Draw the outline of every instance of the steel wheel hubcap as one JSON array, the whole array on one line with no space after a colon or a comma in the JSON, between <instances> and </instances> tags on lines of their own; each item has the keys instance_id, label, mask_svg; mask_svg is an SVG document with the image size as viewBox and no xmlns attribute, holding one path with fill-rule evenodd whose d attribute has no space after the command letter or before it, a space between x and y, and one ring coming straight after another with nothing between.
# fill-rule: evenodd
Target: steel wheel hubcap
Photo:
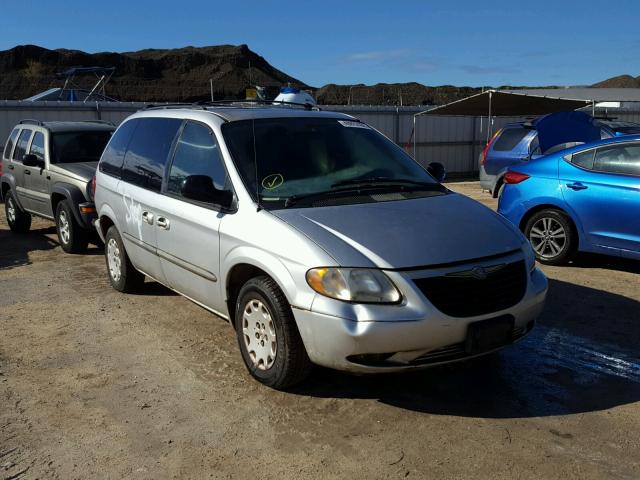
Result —
<instances>
[{"instance_id":1,"label":"steel wheel hubcap","mask_svg":"<svg viewBox=\"0 0 640 480\"><path fill-rule=\"evenodd\" d=\"M62 242L65 244L69 243L70 235L70 227L66 212L62 210L59 215L59 219L58 223L59 227L59 231Z\"/></svg>"},{"instance_id":2,"label":"steel wheel hubcap","mask_svg":"<svg viewBox=\"0 0 640 480\"><path fill-rule=\"evenodd\" d=\"M8 197L7 202L7 214L8 220L10 223L14 223L16 218L16 215L15 206L12 199Z\"/></svg>"},{"instance_id":3,"label":"steel wheel hubcap","mask_svg":"<svg viewBox=\"0 0 640 480\"><path fill-rule=\"evenodd\" d=\"M529 236L530 241L536 253L543 258L553 258L558 256L564 249L567 241L565 229L556 219L549 217L543 217L536 222L531 229Z\"/></svg>"},{"instance_id":4,"label":"steel wheel hubcap","mask_svg":"<svg viewBox=\"0 0 640 480\"><path fill-rule=\"evenodd\" d=\"M254 366L261 370L267 370L271 368L275 361L277 350L276 329L270 313L266 306L260 300L252 299L244 306L243 315L242 330L245 346Z\"/></svg>"},{"instance_id":5,"label":"steel wheel hubcap","mask_svg":"<svg viewBox=\"0 0 640 480\"><path fill-rule=\"evenodd\" d=\"M121 260L120 251L117 242L112 238L108 240L107 249L107 256L109 271L109 273L112 279L117 282L121 276Z\"/></svg>"}]
</instances>

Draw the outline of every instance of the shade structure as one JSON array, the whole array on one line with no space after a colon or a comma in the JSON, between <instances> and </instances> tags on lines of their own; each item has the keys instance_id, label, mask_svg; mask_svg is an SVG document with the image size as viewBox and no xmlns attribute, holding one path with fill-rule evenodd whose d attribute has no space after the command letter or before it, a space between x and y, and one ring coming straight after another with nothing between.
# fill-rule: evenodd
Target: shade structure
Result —
<instances>
[{"instance_id":1,"label":"shade structure","mask_svg":"<svg viewBox=\"0 0 640 480\"><path fill-rule=\"evenodd\" d=\"M491 134L491 117L505 117L535 116L564 111L569 111L595 104L593 100L562 98L509 91L487 90L487 91L444 105L420 112L414 115L413 120L414 125L412 134L413 142L413 155L416 159L416 124L418 116L425 115L488 117L487 143Z\"/></svg>"}]
</instances>

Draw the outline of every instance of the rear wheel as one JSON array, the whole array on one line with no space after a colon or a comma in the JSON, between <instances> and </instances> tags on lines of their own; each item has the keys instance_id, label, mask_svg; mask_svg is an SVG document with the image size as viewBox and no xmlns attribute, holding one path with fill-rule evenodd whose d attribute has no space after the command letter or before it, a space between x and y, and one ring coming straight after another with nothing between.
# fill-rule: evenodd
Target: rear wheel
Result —
<instances>
[{"instance_id":1,"label":"rear wheel","mask_svg":"<svg viewBox=\"0 0 640 480\"><path fill-rule=\"evenodd\" d=\"M105 239L105 257L108 275L112 287L118 291L127 293L138 290L144 282L144 275L136 270L134 266L132 265L126 252L121 238L117 229L114 225L108 229Z\"/></svg>"},{"instance_id":2,"label":"rear wheel","mask_svg":"<svg viewBox=\"0 0 640 480\"><path fill-rule=\"evenodd\" d=\"M537 258L542 263L552 265L558 265L566 263L571 259L577 249L577 244L578 238L574 231L571 221L563 212L553 209L547 209L534 214L527 222L525 228L525 235L529 240L533 248Z\"/></svg>"},{"instance_id":3,"label":"rear wheel","mask_svg":"<svg viewBox=\"0 0 640 480\"><path fill-rule=\"evenodd\" d=\"M57 204L55 219L56 223L58 238L63 250L68 253L78 253L87 250L89 239L89 232L81 227L76 220L69 204L65 199Z\"/></svg>"},{"instance_id":4,"label":"rear wheel","mask_svg":"<svg viewBox=\"0 0 640 480\"><path fill-rule=\"evenodd\" d=\"M242 287L238 297L235 319L238 342L245 365L252 376L265 385L278 389L284 389L302 381L310 372L311 364L300 336L288 301L274 280L266 276L261 276L250 280Z\"/></svg>"},{"instance_id":5,"label":"rear wheel","mask_svg":"<svg viewBox=\"0 0 640 480\"><path fill-rule=\"evenodd\" d=\"M7 222L12 232L17 233L25 233L29 231L31 224L31 215L27 212L23 211L18 205L14 197L14 194L10 190L6 192L5 203L5 211Z\"/></svg>"}]
</instances>

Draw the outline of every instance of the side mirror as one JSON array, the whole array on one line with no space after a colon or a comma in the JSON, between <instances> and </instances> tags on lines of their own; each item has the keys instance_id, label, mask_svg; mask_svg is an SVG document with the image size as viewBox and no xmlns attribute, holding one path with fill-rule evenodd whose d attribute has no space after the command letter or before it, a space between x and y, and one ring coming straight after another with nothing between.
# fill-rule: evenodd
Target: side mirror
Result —
<instances>
[{"instance_id":1,"label":"side mirror","mask_svg":"<svg viewBox=\"0 0 640 480\"><path fill-rule=\"evenodd\" d=\"M44 168L45 164L43 160L39 159L36 155L32 154L26 154L23 158L23 165L29 167L35 167Z\"/></svg>"},{"instance_id":2,"label":"side mirror","mask_svg":"<svg viewBox=\"0 0 640 480\"><path fill-rule=\"evenodd\" d=\"M436 162L431 162L427 167L428 173L432 175L438 182L443 182L446 177L446 170L443 164Z\"/></svg>"},{"instance_id":3,"label":"side mirror","mask_svg":"<svg viewBox=\"0 0 640 480\"><path fill-rule=\"evenodd\" d=\"M190 175L184 181L181 190L183 197L194 200L206 203L219 205L228 209L232 204L233 200L233 193L226 190L220 190L215 187L213 181L209 176L203 175Z\"/></svg>"}]
</instances>

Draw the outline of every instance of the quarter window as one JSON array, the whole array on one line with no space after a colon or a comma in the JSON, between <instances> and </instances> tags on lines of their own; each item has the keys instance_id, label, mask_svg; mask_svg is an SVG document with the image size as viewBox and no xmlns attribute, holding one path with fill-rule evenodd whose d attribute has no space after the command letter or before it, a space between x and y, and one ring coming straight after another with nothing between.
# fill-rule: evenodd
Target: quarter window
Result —
<instances>
[{"instance_id":1,"label":"quarter window","mask_svg":"<svg viewBox=\"0 0 640 480\"><path fill-rule=\"evenodd\" d=\"M587 151L581 152L573 154L571 158L571 163L582 168L590 170L593 168L594 155L595 151L593 150L589 150Z\"/></svg>"},{"instance_id":2,"label":"quarter window","mask_svg":"<svg viewBox=\"0 0 640 480\"><path fill-rule=\"evenodd\" d=\"M121 175L122 168L127 147L136 128L138 120L134 119L126 122L119 127L113 135L107 145L101 157L99 167L100 171L119 178Z\"/></svg>"},{"instance_id":3,"label":"quarter window","mask_svg":"<svg viewBox=\"0 0 640 480\"><path fill-rule=\"evenodd\" d=\"M29 140L31 136L32 130L27 129L23 129L19 137L18 142L13 154L13 161L23 162L23 158L26 153Z\"/></svg>"},{"instance_id":4,"label":"quarter window","mask_svg":"<svg viewBox=\"0 0 640 480\"><path fill-rule=\"evenodd\" d=\"M182 120L170 118L139 118L137 126L129 144L124 160L124 165L122 173L122 179L140 187L159 192L161 188L164 169L173 142Z\"/></svg>"},{"instance_id":5,"label":"quarter window","mask_svg":"<svg viewBox=\"0 0 640 480\"><path fill-rule=\"evenodd\" d=\"M39 160L44 161L45 157L44 146L45 145L44 138L44 134L40 132L36 132L32 141L30 149L30 153L36 156Z\"/></svg>"},{"instance_id":6,"label":"quarter window","mask_svg":"<svg viewBox=\"0 0 640 480\"><path fill-rule=\"evenodd\" d=\"M226 181L226 174L219 146L212 132L206 126L192 122L187 122L177 143L173 161L170 170L167 188L168 192L182 196L182 187L186 178L194 175L210 177L213 186L219 190L225 189Z\"/></svg>"},{"instance_id":7,"label":"quarter window","mask_svg":"<svg viewBox=\"0 0 640 480\"><path fill-rule=\"evenodd\" d=\"M619 145L601 148L597 150L594 163L594 170L608 173L617 174L640 176L640 144L634 144L632 145Z\"/></svg>"},{"instance_id":8,"label":"quarter window","mask_svg":"<svg viewBox=\"0 0 640 480\"><path fill-rule=\"evenodd\" d=\"M19 129L14 129L11 134L5 146L4 153L4 158L9 159L18 135Z\"/></svg>"}]
</instances>

